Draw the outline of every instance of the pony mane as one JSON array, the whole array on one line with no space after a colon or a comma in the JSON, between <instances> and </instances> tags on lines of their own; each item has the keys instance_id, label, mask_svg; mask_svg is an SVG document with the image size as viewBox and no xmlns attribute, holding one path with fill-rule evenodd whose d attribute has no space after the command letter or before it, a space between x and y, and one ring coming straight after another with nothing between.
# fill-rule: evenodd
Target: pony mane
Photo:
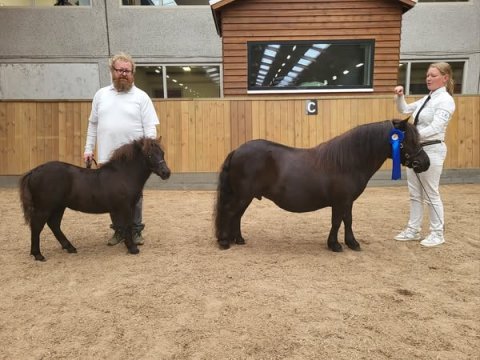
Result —
<instances>
[{"instance_id":1,"label":"pony mane","mask_svg":"<svg viewBox=\"0 0 480 360\"><path fill-rule=\"evenodd\" d=\"M354 167L362 166L365 162L365 154L372 154L373 157L382 156L378 152L379 146L383 146L388 143L388 139L387 134L393 127L391 119L384 121L360 125L330 140L321 144L316 148L319 150L317 160L319 166L335 171L340 171Z\"/></svg>"},{"instance_id":2,"label":"pony mane","mask_svg":"<svg viewBox=\"0 0 480 360\"><path fill-rule=\"evenodd\" d=\"M412 141L416 143L420 142L420 136L417 129L412 123L408 122L406 124L406 129L404 129L405 135L407 139L409 139L414 140Z\"/></svg>"},{"instance_id":3,"label":"pony mane","mask_svg":"<svg viewBox=\"0 0 480 360\"><path fill-rule=\"evenodd\" d=\"M114 161L129 161L135 158L136 148L140 148L143 154L145 154L151 146L157 146L159 145L156 139L144 137L137 140L133 140L132 142L125 144L116 149L111 156L109 161L107 163Z\"/></svg>"}]
</instances>

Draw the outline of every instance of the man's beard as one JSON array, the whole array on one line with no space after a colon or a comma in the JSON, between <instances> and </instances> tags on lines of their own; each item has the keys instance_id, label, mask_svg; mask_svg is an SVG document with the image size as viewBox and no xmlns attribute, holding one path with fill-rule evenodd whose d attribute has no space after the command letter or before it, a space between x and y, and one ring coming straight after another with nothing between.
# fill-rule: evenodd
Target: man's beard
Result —
<instances>
[{"instance_id":1,"label":"man's beard","mask_svg":"<svg viewBox=\"0 0 480 360\"><path fill-rule=\"evenodd\" d=\"M115 88L118 92L127 92L132 88L133 84L133 82L131 82L127 79L123 78L118 78L113 80L113 84Z\"/></svg>"}]
</instances>

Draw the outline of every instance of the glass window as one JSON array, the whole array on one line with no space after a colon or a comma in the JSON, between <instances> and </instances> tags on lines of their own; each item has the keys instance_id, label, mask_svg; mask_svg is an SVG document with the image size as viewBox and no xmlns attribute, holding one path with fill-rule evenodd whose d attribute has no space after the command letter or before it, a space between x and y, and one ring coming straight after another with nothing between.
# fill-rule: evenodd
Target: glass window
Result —
<instances>
[{"instance_id":1,"label":"glass window","mask_svg":"<svg viewBox=\"0 0 480 360\"><path fill-rule=\"evenodd\" d=\"M398 79L398 83L404 87L406 95L419 95L428 94L428 89L426 85L426 73L430 64L439 61L430 61L426 62L402 62L400 65ZM452 66L453 76L455 82L454 93L458 94L462 93L463 76L465 63L464 61L455 61L441 60L447 62Z\"/></svg>"},{"instance_id":2,"label":"glass window","mask_svg":"<svg viewBox=\"0 0 480 360\"><path fill-rule=\"evenodd\" d=\"M200 5L209 5L209 0L122 0L122 5L135 5L140 6L138 5L155 6L169 6Z\"/></svg>"},{"instance_id":3,"label":"glass window","mask_svg":"<svg viewBox=\"0 0 480 360\"><path fill-rule=\"evenodd\" d=\"M269 43L259 42L248 42L248 90L266 92L304 92L333 91L351 91L357 89L373 89L373 58L374 40L363 40L355 41L316 41L274 42Z\"/></svg>"},{"instance_id":4,"label":"glass window","mask_svg":"<svg viewBox=\"0 0 480 360\"><path fill-rule=\"evenodd\" d=\"M91 0L0 0L0 6L25 7L40 7L61 6L91 6Z\"/></svg>"},{"instance_id":5,"label":"glass window","mask_svg":"<svg viewBox=\"0 0 480 360\"><path fill-rule=\"evenodd\" d=\"M221 96L220 87L220 67L217 65L209 65L195 66L191 65L177 66L146 66L138 65L136 69L135 80L135 84L153 98L217 98Z\"/></svg>"}]
</instances>

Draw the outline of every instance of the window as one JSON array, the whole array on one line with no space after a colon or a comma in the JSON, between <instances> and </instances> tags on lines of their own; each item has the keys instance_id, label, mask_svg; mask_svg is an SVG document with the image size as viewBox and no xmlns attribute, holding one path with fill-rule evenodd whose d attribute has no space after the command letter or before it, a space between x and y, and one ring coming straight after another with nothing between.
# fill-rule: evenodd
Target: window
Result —
<instances>
[{"instance_id":1,"label":"window","mask_svg":"<svg viewBox=\"0 0 480 360\"><path fill-rule=\"evenodd\" d=\"M266 43L262 42L248 42L248 92L266 93L271 92L308 92L331 91L373 91L373 60L374 40L363 40L353 41L282 41Z\"/></svg>"},{"instance_id":2,"label":"window","mask_svg":"<svg viewBox=\"0 0 480 360\"><path fill-rule=\"evenodd\" d=\"M220 67L217 65L209 65L195 66L189 65L179 66L147 66L137 65L135 76L135 84L153 98L217 98L221 96L220 85Z\"/></svg>"},{"instance_id":3,"label":"window","mask_svg":"<svg viewBox=\"0 0 480 360\"><path fill-rule=\"evenodd\" d=\"M199 5L209 5L209 0L122 0L122 5L132 5L161 6L165 6L172 7L170 6Z\"/></svg>"},{"instance_id":4,"label":"window","mask_svg":"<svg viewBox=\"0 0 480 360\"><path fill-rule=\"evenodd\" d=\"M404 87L406 95L422 95L430 93L425 82L428 68L430 64L439 61L415 62L406 61L399 64L399 68L398 83ZM462 89L465 61L458 61L440 60L448 62L451 66L455 83L454 93L459 94L463 93Z\"/></svg>"},{"instance_id":5,"label":"window","mask_svg":"<svg viewBox=\"0 0 480 360\"><path fill-rule=\"evenodd\" d=\"M0 7L5 6L5 7L9 6L14 7L40 7L63 6L91 6L91 0L0 0Z\"/></svg>"}]
</instances>

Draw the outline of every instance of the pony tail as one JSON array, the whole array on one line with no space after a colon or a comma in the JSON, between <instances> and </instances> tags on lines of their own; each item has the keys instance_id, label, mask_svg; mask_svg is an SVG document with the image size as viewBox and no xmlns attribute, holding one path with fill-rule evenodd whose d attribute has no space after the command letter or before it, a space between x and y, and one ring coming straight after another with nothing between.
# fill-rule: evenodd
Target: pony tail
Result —
<instances>
[{"instance_id":1,"label":"pony tail","mask_svg":"<svg viewBox=\"0 0 480 360\"><path fill-rule=\"evenodd\" d=\"M32 173L31 171L21 177L19 181L20 200L22 207L23 212L26 225L29 224L31 220L31 216L34 210L34 206L31 192L29 186L29 180Z\"/></svg>"},{"instance_id":2,"label":"pony tail","mask_svg":"<svg viewBox=\"0 0 480 360\"><path fill-rule=\"evenodd\" d=\"M233 192L229 182L229 176L230 164L234 151L232 151L228 155L223 164L219 175L217 189L217 195L215 209L214 213L215 215L215 233L218 240L220 239L220 234L224 221L227 204L228 204L232 196Z\"/></svg>"}]
</instances>

